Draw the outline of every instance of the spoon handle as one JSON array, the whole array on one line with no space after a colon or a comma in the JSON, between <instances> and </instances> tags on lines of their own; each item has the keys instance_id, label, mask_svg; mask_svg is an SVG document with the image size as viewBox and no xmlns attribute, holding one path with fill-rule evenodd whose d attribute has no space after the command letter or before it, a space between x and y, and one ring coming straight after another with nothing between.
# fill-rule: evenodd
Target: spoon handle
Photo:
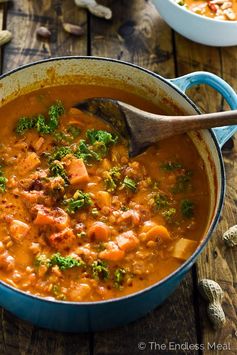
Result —
<instances>
[{"instance_id":1,"label":"spoon handle","mask_svg":"<svg viewBox=\"0 0 237 355\"><path fill-rule=\"evenodd\" d=\"M189 116L166 116L153 114L134 108L131 110L129 105L119 102L120 109L122 110L126 118L127 123L134 138L132 145L148 146L149 144L157 142L162 139L176 135L185 133L192 130L197 130L237 124L237 110Z\"/></svg>"}]
</instances>

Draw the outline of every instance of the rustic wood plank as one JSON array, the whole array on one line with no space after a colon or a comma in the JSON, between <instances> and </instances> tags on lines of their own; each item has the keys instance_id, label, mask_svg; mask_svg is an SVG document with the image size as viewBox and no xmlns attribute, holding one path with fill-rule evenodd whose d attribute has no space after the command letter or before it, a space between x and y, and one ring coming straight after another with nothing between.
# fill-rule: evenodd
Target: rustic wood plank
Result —
<instances>
[{"instance_id":1,"label":"rustic wood plank","mask_svg":"<svg viewBox=\"0 0 237 355\"><path fill-rule=\"evenodd\" d=\"M61 17L64 16L65 21L73 23L79 23L83 25L86 32L87 26L87 13L83 10L77 10L70 0L61 1L57 0L30 1L18 0L11 4L8 10L7 17L7 27L13 34L13 41L4 48L4 57L3 70L5 71L26 63L52 56L74 54L81 54L85 55L87 52L87 35L79 39L68 34L63 31L61 25ZM40 329L18 319L5 310L1 309L0 328L0 354L4 355L27 354L35 355L50 354L88 354L90 350L90 336L86 334L85 335L71 334L63 334ZM38 40L35 36L35 32L36 26L45 25L52 31L52 39L48 42L43 42ZM0 25L1 21L2 12L0 12Z\"/></svg>"},{"instance_id":2,"label":"rustic wood plank","mask_svg":"<svg viewBox=\"0 0 237 355\"><path fill-rule=\"evenodd\" d=\"M211 345L215 344L226 345L230 347L228 354L232 355L236 354L237 348L237 298L236 294L237 286L237 250L230 250L225 247L221 239L223 233L229 226L236 224L237 204L236 165L237 147L235 138L235 146L230 145L233 149L226 149L224 153L224 158L227 176L227 190L224 211L223 209L222 218L217 229L207 247L199 259L197 265L197 272L198 280L205 278L213 279L219 283L225 291L224 310L227 316L227 323L222 331L214 332L206 316L205 304L200 300L200 318L201 322L200 327L202 331L202 341L205 347L204 355L215 355L227 354L226 350L218 351L217 346L211 349ZM236 66L237 52L236 48L219 49L199 45L189 41L178 35L177 34L176 39L178 74L182 75L195 70L208 70L222 76L237 90L236 80L237 76ZM190 93L192 99L204 110L209 112L221 110L223 101L217 93L207 87L196 87Z\"/></svg>"},{"instance_id":3,"label":"rustic wood plank","mask_svg":"<svg viewBox=\"0 0 237 355\"><path fill-rule=\"evenodd\" d=\"M93 17L90 18L91 28L91 54L96 55L121 59L135 63L157 72L162 75L168 77L175 77L175 64L173 55L172 36L172 32L160 18L157 12L151 3L143 0L131 1L108 1L99 1L112 8L114 15L112 23ZM189 273L174 295L169 298L166 303L144 318L125 327L101 333L94 334L94 354L99 355L111 355L140 354L141 352L138 347L138 342L145 342L146 350L141 353L148 354L155 350L151 347L156 345L157 353L162 353L157 349L164 343L164 353L170 354L169 342L173 341L177 344L182 344L186 341L192 344L197 342L193 301L192 273ZM182 352L182 354L198 354L196 350ZM177 351L172 350L172 354L181 354L180 348L175 350ZM157 345L149 344L154 341Z\"/></svg>"},{"instance_id":4,"label":"rustic wood plank","mask_svg":"<svg viewBox=\"0 0 237 355\"><path fill-rule=\"evenodd\" d=\"M4 72L22 64L50 57L75 54L82 55L87 55L87 16L85 11L77 9L70 0L55 0L29 1L20 0L12 2L7 14L7 28L14 33L13 39L7 47L4 56ZM65 22L68 22L82 25L85 31L85 35L80 38L69 34L64 31L61 22L63 17ZM35 34L36 27L45 26L51 31L52 35L49 41L38 40Z\"/></svg>"}]
</instances>

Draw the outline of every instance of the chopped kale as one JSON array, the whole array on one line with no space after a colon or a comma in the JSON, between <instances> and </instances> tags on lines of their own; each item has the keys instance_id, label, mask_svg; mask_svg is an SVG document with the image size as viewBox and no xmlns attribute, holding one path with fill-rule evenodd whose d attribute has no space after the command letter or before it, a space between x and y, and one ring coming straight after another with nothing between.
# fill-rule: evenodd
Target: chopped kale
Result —
<instances>
[{"instance_id":1,"label":"chopped kale","mask_svg":"<svg viewBox=\"0 0 237 355\"><path fill-rule=\"evenodd\" d=\"M171 190L174 194L181 193L185 192L191 185L191 183L192 171L188 170L183 174L177 176L176 179L175 185L173 186Z\"/></svg>"},{"instance_id":2,"label":"chopped kale","mask_svg":"<svg viewBox=\"0 0 237 355\"><path fill-rule=\"evenodd\" d=\"M122 286L126 273L125 269L121 268L119 268L115 270L114 275L114 284L116 288L120 288Z\"/></svg>"},{"instance_id":3,"label":"chopped kale","mask_svg":"<svg viewBox=\"0 0 237 355\"><path fill-rule=\"evenodd\" d=\"M59 269L64 271L65 270L70 269L74 267L84 267L85 265L85 263L81 260L75 259L74 257L70 256L63 257L60 253L56 253L51 256L50 262L50 266L55 266L56 264L59 268Z\"/></svg>"},{"instance_id":4,"label":"chopped kale","mask_svg":"<svg viewBox=\"0 0 237 355\"><path fill-rule=\"evenodd\" d=\"M161 167L162 169L168 172L169 171L174 171L178 169L181 169L182 168L182 164L181 163L169 161L169 162L162 164Z\"/></svg>"},{"instance_id":5,"label":"chopped kale","mask_svg":"<svg viewBox=\"0 0 237 355\"><path fill-rule=\"evenodd\" d=\"M73 154L72 148L65 146L57 148L50 154L49 154L48 158L49 162L56 160L60 161L61 159L70 154Z\"/></svg>"},{"instance_id":6,"label":"chopped kale","mask_svg":"<svg viewBox=\"0 0 237 355\"><path fill-rule=\"evenodd\" d=\"M65 111L64 107L61 101L57 101L54 105L50 106L48 113L49 118L48 121L48 125L50 132L54 132L58 126L59 124L59 117L63 115Z\"/></svg>"},{"instance_id":7,"label":"chopped kale","mask_svg":"<svg viewBox=\"0 0 237 355\"><path fill-rule=\"evenodd\" d=\"M186 199L181 201L181 205L180 206L182 215L187 218L191 218L193 216L194 212L194 203L190 200Z\"/></svg>"},{"instance_id":8,"label":"chopped kale","mask_svg":"<svg viewBox=\"0 0 237 355\"><path fill-rule=\"evenodd\" d=\"M57 103L53 105L49 108L48 117L49 118L47 118L41 114L40 114L35 117L22 117L18 120L16 128L16 133L21 135L25 133L27 131L34 128L40 133L43 134L49 134L55 131L59 124L59 118L64 112L64 108L61 102L57 102Z\"/></svg>"},{"instance_id":9,"label":"chopped kale","mask_svg":"<svg viewBox=\"0 0 237 355\"><path fill-rule=\"evenodd\" d=\"M91 199L90 194L84 192L80 190L77 190L73 196L72 198L65 200L65 202L64 202L67 206L67 207L66 211L71 214L73 214L82 208L87 207L93 204L92 200Z\"/></svg>"},{"instance_id":10,"label":"chopped kale","mask_svg":"<svg viewBox=\"0 0 237 355\"><path fill-rule=\"evenodd\" d=\"M121 178L121 168L119 167L113 167L108 172L107 170L105 179L106 189L109 191L107 192L112 192L116 189L119 182Z\"/></svg>"},{"instance_id":11,"label":"chopped kale","mask_svg":"<svg viewBox=\"0 0 237 355\"><path fill-rule=\"evenodd\" d=\"M4 193L6 190L6 188L7 178L3 176L2 166L0 166L0 193Z\"/></svg>"},{"instance_id":12,"label":"chopped kale","mask_svg":"<svg viewBox=\"0 0 237 355\"><path fill-rule=\"evenodd\" d=\"M69 183L69 180L66 172L61 162L59 161L53 161L50 165L49 169L50 171L51 176L58 177L56 176L60 176L64 179L65 183Z\"/></svg>"},{"instance_id":13,"label":"chopped kale","mask_svg":"<svg viewBox=\"0 0 237 355\"><path fill-rule=\"evenodd\" d=\"M173 221L174 216L176 213L176 209L174 208L170 208L165 210L162 212L163 217L165 218L168 223L172 223Z\"/></svg>"},{"instance_id":14,"label":"chopped kale","mask_svg":"<svg viewBox=\"0 0 237 355\"><path fill-rule=\"evenodd\" d=\"M17 125L15 130L17 134L22 135L28 130L32 129L34 127L35 121L35 120L29 117L22 117L18 120Z\"/></svg>"},{"instance_id":15,"label":"chopped kale","mask_svg":"<svg viewBox=\"0 0 237 355\"><path fill-rule=\"evenodd\" d=\"M103 280L107 280L109 277L109 271L108 266L106 262L99 260L97 260L93 262L91 266L92 266L92 273L93 277L97 280L101 279Z\"/></svg>"},{"instance_id":16,"label":"chopped kale","mask_svg":"<svg viewBox=\"0 0 237 355\"><path fill-rule=\"evenodd\" d=\"M71 126L68 126L67 131L74 139L78 137L81 133L81 128L78 127L73 125L69 125Z\"/></svg>"},{"instance_id":17,"label":"chopped kale","mask_svg":"<svg viewBox=\"0 0 237 355\"><path fill-rule=\"evenodd\" d=\"M163 209L168 207L169 205L169 201L167 196L163 194L159 193L154 197L155 206L159 209Z\"/></svg>"},{"instance_id":18,"label":"chopped kale","mask_svg":"<svg viewBox=\"0 0 237 355\"><path fill-rule=\"evenodd\" d=\"M101 160L100 156L94 151L93 151L85 141L86 140L80 140L79 144L77 148L77 149L74 154L77 158L81 158L82 159L86 162L91 161L89 160L94 160L98 161Z\"/></svg>"},{"instance_id":19,"label":"chopped kale","mask_svg":"<svg viewBox=\"0 0 237 355\"><path fill-rule=\"evenodd\" d=\"M134 192L135 192L137 187L137 183L132 179L128 177L125 177L123 182L123 186L124 186L130 190Z\"/></svg>"},{"instance_id":20,"label":"chopped kale","mask_svg":"<svg viewBox=\"0 0 237 355\"><path fill-rule=\"evenodd\" d=\"M106 131L92 129L94 130L87 130L86 135L88 139L90 144L93 146L93 150L96 152L100 159L101 159L107 155L109 146L116 143L118 139L118 136Z\"/></svg>"}]
</instances>

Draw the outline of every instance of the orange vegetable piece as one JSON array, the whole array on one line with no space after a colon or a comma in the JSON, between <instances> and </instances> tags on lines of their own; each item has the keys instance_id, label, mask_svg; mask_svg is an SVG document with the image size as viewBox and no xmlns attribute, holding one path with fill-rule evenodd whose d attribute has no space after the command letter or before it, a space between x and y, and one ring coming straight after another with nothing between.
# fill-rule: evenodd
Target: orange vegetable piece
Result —
<instances>
[{"instance_id":1,"label":"orange vegetable piece","mask_svg":"<svg viewBox=\"0 0 237 355\"><path fill-rule=\"evenodd\" d=\"M99 208L103 208L104 206L109 207L111 206L112 198L110 194L106 191L98 191L98 193L96 195L96 204L97 204Z\"/></svg>"},{"instance_id":2,"label":"orange vegetable piece","mask_svg":"<svg viewBox=\"0 0 237 355\"><path fill-rule=\"evenodd\" d=\"M49 241L52 246L56 249L59 250L63 250L71 247L75 241L76 239L75 235L74 234L70 228L67 228L62 231L57 233L52 234L49 238Z\"/></svg>"},{"instance_id":3,"label":"orange vegetable piece","mask_svg":"<svg viewBox=\"0 0 237 355\"><path fill-rule=\"evenodd\" d=\"M10 233L13 239L18 240L16 241L20 240L25 237L28 233L30 229L29 225L19 220L12 220L10 226Z\"/></svg>"},{"instance_id":4,"label":"orange vegetable piece","mask_svg":"<svg viewBox=\"0 0 237 355\"><path fill-rule=\"evenodd\" d=\"M98 241L104 242L108 241L110 233L110 229L109 228L105 223L101 222L94 222L90 228L89 227L88 234L89 238L92 240L94 239Z\"/></svg>"},{"instance_id":5,"label":"orange vegetable piece","mask_svg":"<svg viewBox=\"0 0 237 355\"><path fill-rule=\"evenodd\" d=\"M136 249L139 244L140 243L138 239L135 235L133 231L128 231L121 234L116 237L116 240L120 249L126 252L131 250Z\"/></svg>"},{"instance_id":6,"label":"orange vegetable piece","mask_svg":"<svg viewBox=\"0 0 237 355\"><path fill-rule=\"evenodd\" d=\"M108 242L106 248L106 249L99 253L99 258L104 259L102 260L114 261L118 261L123 259L125 255L125 252L122 250L120 250L117 244L113 242Z\"/></svg>"},{"instance_id":7,"label":"orange vegetable piece","mask_svg":"<svg viewBox=\"0 0 237 355\"><path fill-rule=\"evenodd\" d=\"M67 171L70 183L73 185L76 185L81 183L85 183L89 182L89 176L85 165L82 159L72 158L72 159L68 165L67 167Z\"/></svg>"},{"instance_id":8,"label":"orange vegetable piece","mask_svg":"<svg viewBox=\"0 0 237 355\"><path fill-rule=\"evenodd\" d=\"M179 259L183 261L187 260L193 253L196 250L198 243L195 241L183 238L182 238L178 240L174 247L172 254L173 257Z\"/></svg>"},{"instance_id":9,"label":"orange vegetable piece","mask_svg":"<svg viewBox=\"0 0 237 355\"><path fill-rule=\"evenodd\" d=\"M19 168L19 173L22 175L24 175L33 170L40 165L40 160L38 156L35 152L29 152L23 161L20 163Z\"/></svg>"},{"instance_id":10,"label":"orange vegetable piece","mask_svg":"<svg viewBox=\"0 0 237 355\"><path fill-rule=\"evenodd\" d=\"M57 207L58 208L51 209L42 205L38 205L34 208L37 210L37 215L34 221L34 224L39 225L50 225L54 226L60 230L62 230L68 226L69 222L69 217L67 213L63 210L62 209Z\"/></svg>"},{"instance_id":11,"label":"orange vegetable piece","mask_svg":"<svg viewBox=\"0 0 237 355\"><path fill-rule=\"evenodd\" d=\"M166 227L161 225L157 225L151 228L146 232L146 236L145 240L147 241L151 240L156 241L158 240L166 242L171 240L170 234Z\"/></svg>"}]
</instances>

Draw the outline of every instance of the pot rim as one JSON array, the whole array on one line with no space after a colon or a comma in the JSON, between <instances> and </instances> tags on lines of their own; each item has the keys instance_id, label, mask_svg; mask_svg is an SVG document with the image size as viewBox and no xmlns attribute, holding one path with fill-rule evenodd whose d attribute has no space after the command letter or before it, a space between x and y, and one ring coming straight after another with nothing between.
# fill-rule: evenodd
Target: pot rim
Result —
<instances>
[{"instance_id":1,"label":"pot rim","mask_svg":"<svg viewBox=\"0 0 237 355\"><path fill-rule=\"evenodd\" d=\"M41 302L51 303L64 306L68 305L77 306L85 306L95 307L99 305L112 303L129 300L136 297L151 291L155 287L161 286L175 276L184 274L188 271L187 268L189 264L193 265L197 257L203 250L215 229L219 220L223 205L225 193L225 173L221 150L216 137L213 131L209 129L210 134L215 144L220 164L220 176L222 184L221 185L219 201L216 202L217 207L216 212L209 226L208 232L190 258L185 261L182 265L164 278L157 282L143 289L131 294L126 295L121 297L98 301L90 302L81 302L57 300L47 298L28 293L12 286L1 280L0 281L0 285L6 287L12 291L17 292L28 298L34 299ZM0 76L0 81L5 78L17 72L37 65L55 61L74 60L85 60L92 61L94 60L108 62L123 65L137 69L163 82L169 86L184 98L196 111L199 115L201 113L199 109L196 105L187 95L171 82L158 74L149 70L132 63L107 57L91 56L61 56L57 57L48 58L22 65L1 75Z\"/></svg>"},{"instance_id":2,"label":"pot rim","mask_svg":"<svg viewBox=\"0 0 237 355\"><path fill-rule=\"evenodd\" d=\"M181 6L173 0L168 0L169 2L180 9L180 11L186 12L186 13L190 14L190 15L203 20L204 21L211 23L215 22L216 23L223 24L223 26L227 26L231 27L233 23L235 27L236 26L237 20L231 21L225 20L221 20L208 17L195 13L191 11L183 6Z\"/></svg>"}]
</instances>

